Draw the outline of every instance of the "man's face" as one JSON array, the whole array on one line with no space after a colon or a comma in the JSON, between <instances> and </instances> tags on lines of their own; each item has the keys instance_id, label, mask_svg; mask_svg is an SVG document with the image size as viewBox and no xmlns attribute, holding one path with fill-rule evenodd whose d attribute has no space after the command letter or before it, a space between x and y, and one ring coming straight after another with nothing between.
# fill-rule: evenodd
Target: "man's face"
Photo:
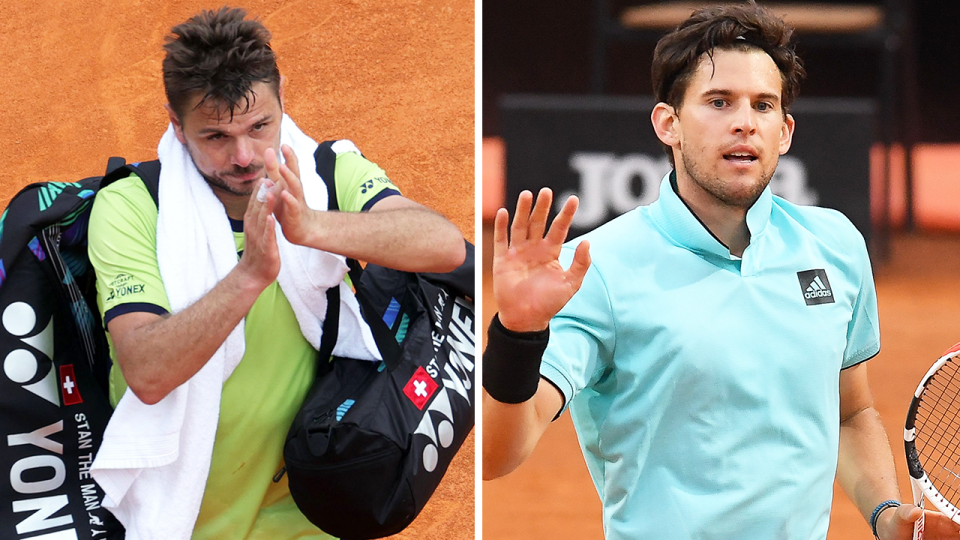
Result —
<instances>
[{"instance_id":1,"label":"man's face","mask_svg":"<svg viewBox=\"0 0 960 540\"><path fill-rule=\"evenodd\" d=\"M686 176L688 193L728 207L747 208L753 204L768 184L776 168L779 156L789 149L794 126L792 116L784 116L781 102L782 88L781 75L773 59L759 49L745 50L714 50L713 62L704 54L684 94L681 107L677 113L676 132L678 139L673 146L679 182Z\"/></svg>"},{"instance_id":2,"label":"man's face","mask_svg":"<svg viewBox=\"0 0 960 540\"><path fill-rule=\"evenodd\" d=\"M178 138L187 148L194 163L201 174L214 189L224 194L248 197L259 179L265 177L264 152L271 147L279 154L282 108L278 97L268 84L260 82L252 85L251 102L249 109L242 113L236 112L231 120L229 111L218 110L215 104L205 104L199 108L192 108L201 98L197 96L180 123L174 114L170 115Z\"/></svg>"}]
</instances>

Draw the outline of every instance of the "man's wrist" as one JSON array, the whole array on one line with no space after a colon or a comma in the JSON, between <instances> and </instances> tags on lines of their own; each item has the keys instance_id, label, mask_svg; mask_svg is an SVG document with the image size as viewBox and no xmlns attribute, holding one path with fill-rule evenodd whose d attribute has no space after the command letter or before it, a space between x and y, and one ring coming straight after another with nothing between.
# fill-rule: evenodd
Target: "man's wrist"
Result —
<instances>
[{"instance_id":1,"label":"man's wrist","mask_svg":"<svg viewBox=\"0 0 960 540\"><path fill-rule=\"evenodd\" d=\"M885 517L892 520L896 510L894 510L902 504L899 501L891 499L882 502L877 505L871 515L870 523L873 534L876 539L880 539L878 532L878 526L881 520ZM893 513L887 512L893 508Z\"/></svg>"},{"instance_id":2,"label":"man's wrist","mask_svg":"<svg viewBox=\"0 0 960 540\"><path fill-rule=\"evenodd\" d=\"M511 318L510 316L504 317L502 311L496 315L503 329L518 334L526 334L546 331L549 327L549 320L545 322L541 321L532 321L528 319L520 318Z\"/></svg>"},{"instance_id":3,"label":"man's wrist","mask_svg":"<svg viewBox=\"0 0 960 540\"><path fill-rule=\"evenodd\" d=\"M224 281L234 288L242 295L252 295L254 299L260 295L275 279L270 281L266 281L260 278L253 272L249 268L249 264L245 264L242 259L234 269L225 277Z\"/></svg>"},{"instance_id":4,"label":"man's wrist","mask_svg":"<svg viewBox=\"0 0 960 540\"><path fill-rule=\"evenodd\" d=\"M549 339L549 330L534 332L516 332L505 328L496 314L488 329L487 347L483 355L483 386L493 399L502 403L515 404L526 402L536 394L540 378L539 370L542 357Z\"/></svg>"},{"instance_id":5,"label":"man's wrist","mask_svg":"<svg viewBox=\"0 0 960 540\"><path fill-rule=\"evenodd\" d=\"M324 240L322 234L324 228L322 222L322 216L327 212L321 212L304 205L303 228L303 246L309 247L322 250Z\"/></svg>"}]
</instances>

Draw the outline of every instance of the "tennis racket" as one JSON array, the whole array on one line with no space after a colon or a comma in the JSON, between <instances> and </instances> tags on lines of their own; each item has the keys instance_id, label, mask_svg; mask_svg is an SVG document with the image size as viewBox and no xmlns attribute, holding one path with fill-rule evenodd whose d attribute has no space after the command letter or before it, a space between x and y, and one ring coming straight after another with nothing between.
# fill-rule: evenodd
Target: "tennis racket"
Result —
<instances>
[{"instance_id":1,"label":"tennis racket","mask_svg":"<svg viewBox=\"0 0 960 540\"><path fill-rule=\"evenodd\" d=\"M960 511L955 504L960 502L960 342L951 348L931 367L923 378L912 399L905 424L904 443L914 502L918 506L923 508L924 496L941 512L960 524ZM924 536L924 519L921 515L914 528L914 540L922 540Z\"/></svg>"}]
</instances>

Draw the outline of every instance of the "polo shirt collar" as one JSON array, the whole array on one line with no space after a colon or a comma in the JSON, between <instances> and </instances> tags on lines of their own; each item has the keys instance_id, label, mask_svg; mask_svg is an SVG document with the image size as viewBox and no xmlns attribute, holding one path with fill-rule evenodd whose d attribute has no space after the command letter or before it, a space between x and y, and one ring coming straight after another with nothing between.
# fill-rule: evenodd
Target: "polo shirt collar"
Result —
<instances>
[{"instance_id":1,"label":"polo shirt collar","mask_svg":"<svg viewBox=\"0 0 960 540\"><path fill-rule=\"evenodd\" d=\"M675 186L676 180L675 171L671 171L663 178L660 188L659 199L650 206L651 216L657 225L677 244L692 251L711 254L732 260L740 259L731 254L729 249L716 238L690 209L677 193ZM769 221L772 208L772 195L768 184L758 199L747 212L746 220L752 244L761 236Z\"/></svg>"}]
</instances>

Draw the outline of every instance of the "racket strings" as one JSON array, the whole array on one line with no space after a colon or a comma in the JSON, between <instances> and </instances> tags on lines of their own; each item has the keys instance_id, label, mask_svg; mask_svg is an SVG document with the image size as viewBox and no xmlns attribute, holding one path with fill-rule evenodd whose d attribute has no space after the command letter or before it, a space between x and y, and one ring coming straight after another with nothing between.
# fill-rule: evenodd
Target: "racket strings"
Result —
<instances>
[{"instance_id":1,"label":"racket strings","mask_svg":"<svg viewBox=\"0 0 960 540\"><path fill-rule=\"evenodd\" d=\"M933 484L947 500L958 500L957 496L960 492L960 455L957 451L960 446L960 364L952 358L945 362L927 382L921 395L916 418L916 447L924 470Z\"/></svg>"}]
</instances>

